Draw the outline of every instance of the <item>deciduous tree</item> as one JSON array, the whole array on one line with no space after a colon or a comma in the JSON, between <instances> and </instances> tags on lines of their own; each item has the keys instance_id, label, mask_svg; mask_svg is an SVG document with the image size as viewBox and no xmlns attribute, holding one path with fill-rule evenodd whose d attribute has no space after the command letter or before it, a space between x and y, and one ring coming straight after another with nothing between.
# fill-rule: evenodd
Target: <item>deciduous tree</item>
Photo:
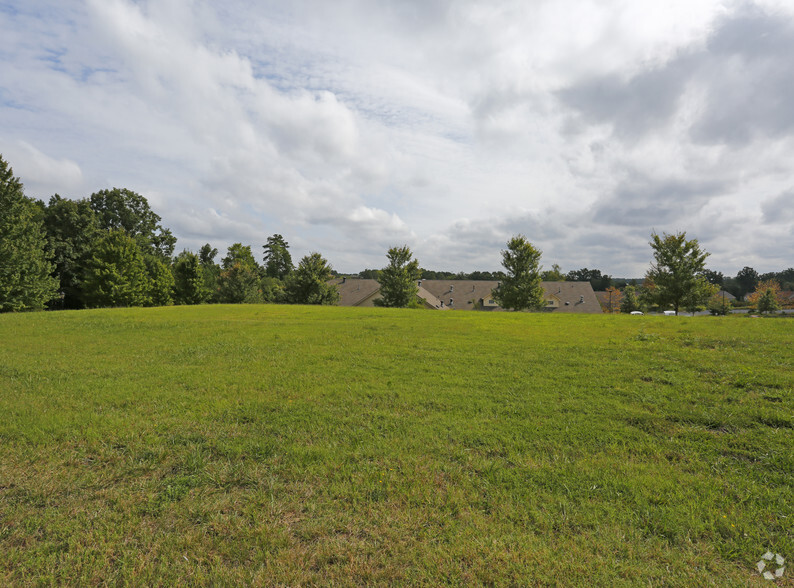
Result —
<instances>
[{"instance_id":1,"label":"deciduous tree","mask_svg":"<svg viewBox=\"0 0 794 588\"><path fill-rule=\"evenodd\" d=\"M516 235L507 242L507 248L502 251L502 264L505 269L506 275L494 292L494 298L501 307L516 310L537 310L545 307L544 292L541 285L541 268L539 264L542 252L536 248L522 235Z\"/></svg>"},{"instance_id":2,"label":"deciduous tree","mask_svg":"<svg viewBox=\"0 0 794 588\"><path fill-rule=\"evenodd\" d=\"M702 284L707 282L699 275L705 268L705 260L709 253L702 251L697 239L687 240L685 232L669 235L665 233L661 236L652 232L650 244L653 250L654 260L646 275L646 284L650 298L661 307L668 305L672 306L676 314L686 304L690 305L697 301L699 295L705 295L707 291ZM708 296L701 301L706 302Z\"/></svg>"},{"instance_id":3,"label":"deciduous tree","mask_svg":"<svg viewBox=\"0 0 794 588\"><path fill-rule=\"evenodd\" d=\"M172 269L174 276L174 300L176 304L183 304L188 305L199 304L204 301L206 294L203 268L198 255L189 251L185 250L178 255L175 260Z\"/></svg>"},{"instance_id":4,"label":"deciduous tree","mask_svg":"<svg viewBox=\"0 0 794 588\"><path fill-rule=\"evenodd\" d=\"M55 276L60 281L60 289L64 296L62 303L66 308L81 308L84 304L84 295L82 281L87 265L92 255L91 247L98 237L99 227L96 215L87 199L77 200L64 199L57 194L51 197L44 213L44 222L50 246L54 254Z\"/></svg>"},{"instance_id":5,"label":"deciduous tree","mask_svg":"<svg viewBox=\"0 0 794 588\"><path fill-rule=\"evenodd\" d=\"M324 258L318 253L314 252L302 258L297 268L287 279L287 298L289 302L296 304L334 305L338 303L339 297L339 292L335 285L329 283L332 277L332 268Z\"/></svg>"},{"instance_id":6,"label":"deciduous tree","mask_svg":"<svg viewBox=\"0 0 794 588\"><path fill-rule=\"evenodd\" d=\"M84 283L86 304L90 307L142 306L151 304L152 300L150 295L152 287L144 259L137 242L122 229L112 229L101 234L92 246L93 255L86 269Z\"/></svg>"},{"instance_id":7,"label":"deciduous tree","mask_svg":"<svg viewBox=\"0 0 794 588\"><path fill-rule=\"evenodd\" d=\"M126 189L114 188L110 190L101 190L91 195L90 200L91 206L97 215L100 228L107 230L116 229L123 229L138 242L142 252L148 253L147 249L166 260L172 256L176 240L169 229L164 228L160 225L161 217L152 211L146 198L133 191Z\"/></svg>"}]
</instances>

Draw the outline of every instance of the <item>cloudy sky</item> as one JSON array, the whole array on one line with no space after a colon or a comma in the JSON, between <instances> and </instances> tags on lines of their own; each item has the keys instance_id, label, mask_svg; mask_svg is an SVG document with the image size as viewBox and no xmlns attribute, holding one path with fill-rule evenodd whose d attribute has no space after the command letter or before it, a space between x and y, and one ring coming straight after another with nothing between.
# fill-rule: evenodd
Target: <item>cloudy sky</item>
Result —
<instances>
[{"instance_id":1,"label":"cloudy sky","mask_svg":"<svg viewBox=\"0 0 794 588\"><path fill-rule=\"evenodd\" d=\"M250 243L259 254L268 234L283 233L296 257L318 250L341 272L383 266L389 246L408 244L426 269L463 271L499 269L500 251L511 234L522 233L543 250L544 267L557 263L565 270L594 267L615 276L642 276L650 261L649 233L685 231L711 252L709 267L733 275L746 264L762 272L794 267L794 4L789 0L727 1L537 0L501 1L437 0L225 0L0 0L0 151L24 182L27 195L47 200L54 193L81 199L102 188L125 187L142 193L178 238L177 250L211 243L222 251L233 242Z\"/></svg>"}]
</instances>

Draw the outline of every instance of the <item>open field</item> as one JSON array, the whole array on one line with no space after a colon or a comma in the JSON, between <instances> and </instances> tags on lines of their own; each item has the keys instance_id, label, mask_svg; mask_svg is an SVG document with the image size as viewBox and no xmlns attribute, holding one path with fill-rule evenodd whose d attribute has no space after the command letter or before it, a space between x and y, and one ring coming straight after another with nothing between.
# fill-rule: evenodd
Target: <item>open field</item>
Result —
<instances>
[{"instance_id":1,"label":"open field","mask_svg":"<svg viewBox=\"0 0 794 588\"><path fill-rule=\"evenodd\" d=\"M773 585L760 577L754 566L767 549L794 560L794 319L652 317L441 312L275 306L206 306L0 315L0 584L367 584L380 583L566 585ZM794 585L791 567L775 585Z\"/></svg>"}]
</instances>

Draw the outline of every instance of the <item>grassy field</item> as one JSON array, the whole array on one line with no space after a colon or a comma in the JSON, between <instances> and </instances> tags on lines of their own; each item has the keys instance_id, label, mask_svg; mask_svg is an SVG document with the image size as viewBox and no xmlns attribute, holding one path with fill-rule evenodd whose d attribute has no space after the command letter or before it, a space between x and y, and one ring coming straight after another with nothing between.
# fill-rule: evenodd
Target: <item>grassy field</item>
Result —
<instances>
[{"instance_id":1,"label":"grassy field","mask_svg":"<svg viewBox=\"0 0 794 588\"><path fill-rule=\"evenodd\" d=\"M393 584L593 585L598 586L767 585L754 566L768 549L794 562L794 319L591 316L263 306L206 306L0 315L0 585ZM774 584L794 586L794 568Z\"/></svg>"}]
</instances>

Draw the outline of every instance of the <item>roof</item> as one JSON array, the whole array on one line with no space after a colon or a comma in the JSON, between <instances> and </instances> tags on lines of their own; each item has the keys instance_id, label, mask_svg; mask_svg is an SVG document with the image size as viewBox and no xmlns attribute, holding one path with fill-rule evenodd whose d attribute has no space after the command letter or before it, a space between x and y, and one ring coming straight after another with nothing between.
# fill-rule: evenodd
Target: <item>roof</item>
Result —
<instances>
[{"instance_id":1,"label":"roof","mask_svg":"<svg viewBox=\"0 0 794 588\"><path fill-rule=\"evenodd\" d=\"M487 303L493 296L493 292L499 285L499 281L481 280L418 280L419 294L429 308L456 310L504 310L497 306L488 307ZM576 313L603 313L589 282L577 282L562 281L558 282L542 282L546 299L557 298L560 306L546 309L547 312ZM374 306L374 300L379 298L379 283L372 279L346 278L333 280L340 292L339 306Z\"/></svg>"}]
</instances>

